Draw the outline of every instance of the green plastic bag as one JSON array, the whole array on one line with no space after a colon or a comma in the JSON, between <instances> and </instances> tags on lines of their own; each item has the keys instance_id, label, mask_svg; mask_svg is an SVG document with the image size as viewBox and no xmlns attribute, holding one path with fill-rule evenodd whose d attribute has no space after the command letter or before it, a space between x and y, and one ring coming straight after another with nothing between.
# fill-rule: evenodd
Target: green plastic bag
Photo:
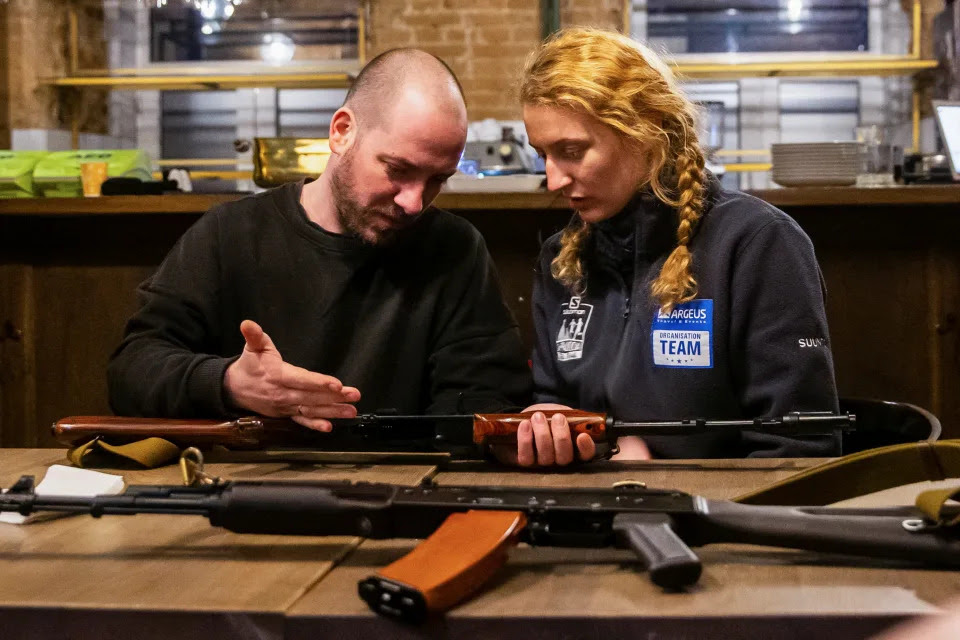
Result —
<instances>
[{"instance_id":1,"label":"green plastic bag","mask_svg":"<svg viewBox=\"0 0 960 640\"><path fill-rule=\"evenodd\" d=\"M79 150L73 151L52 152L36 164L33 173L35 187L44 197L83 197L81 178L80 164L87 162L107 162L107 177L133 177L145 181L152 180L149 158L141 150Z\"/></svg>"},{"instance_id":2,"label":"green plastic bag","mask_svg":"<svg viewBox=\"0 0 960 640\"><path fill-rule=\"evenodd\" d=\"M33 171L37 163L50 152L43 151L5 151L0 151L0 198L29 198L38 195L34 188Z\"/></svg>"}]
</instances>

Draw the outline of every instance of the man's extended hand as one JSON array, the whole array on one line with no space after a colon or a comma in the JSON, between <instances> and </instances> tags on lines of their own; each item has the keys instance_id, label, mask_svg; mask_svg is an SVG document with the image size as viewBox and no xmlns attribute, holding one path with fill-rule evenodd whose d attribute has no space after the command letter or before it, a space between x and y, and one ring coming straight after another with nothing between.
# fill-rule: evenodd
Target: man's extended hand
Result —
<instances>
[{"instance_id":1,"label":"man's extended hand","mask_svg":"<svg viewBox=\"0 0 960 640\"><path fill-rule=\"evenodd\" d=\"M256 322L244 319L239 328L246 342L242 355L226 369L223 385L233 404L267 417L289 417L303 426L326 432L333 428L328 418L351 418L357 415L356 407L351 404L360 400L359 389L344 386L339 379L286 363L270 338Z\"/></svg>"}]
</instances>

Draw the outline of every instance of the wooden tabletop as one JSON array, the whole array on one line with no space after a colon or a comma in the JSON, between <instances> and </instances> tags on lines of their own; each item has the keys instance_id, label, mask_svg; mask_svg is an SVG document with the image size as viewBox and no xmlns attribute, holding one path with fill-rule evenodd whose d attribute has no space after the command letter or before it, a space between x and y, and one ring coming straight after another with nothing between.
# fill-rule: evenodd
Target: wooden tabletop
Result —
<instances>
[{"instance_id":1,"label":"wooden tabletop","mask_svg":"<svg viewBox=\"0 0 960 640\"><path fill-rule=\"evenodd\" d=\"M356 538L239 535L213 528L202 518L161 515L69 517L21 526L0 524L0 614L4 638L62 636L67 628L77 637L219 638L420 637L586 637L789 638L829 633L839 638L864 638L906 616L935 610L937 604L960 593L960 574L945 571L882 568L875 563L808 553L715 544L698 550L705 567L699 585L685 593L666 593L650 583L633 553L610 549L562 549L519 547L512 552L508 564L480 594L425 627L410 627L372 614L356 594L357 582L411 550L415 540L363 541ZM607 486L615 480L631 479L719 498L730 497L787 476L818 462L810 460L675 461L588 465L575 472L551 473L495 470L476 463L450 463L440 470L428 464L311 463L302 459L292 463L277 461L210 464L209 472L235 479L361 480L414 484L431 475L437 483L552 487ZM23 473L43 474L48 465L63 462L61 450L7 450L0 450L0 483L7 487ZM176 467L147 471L116 471L129 483L179 483Z\"/></svg>"},{"instance_id":2,"label":"wooden tabletop","mask_svg":"<svg viewBox=\"0 0 960 640\"><path fill-rule=\"evenodd\" d=\"M284 613L359 543L359 538L241 535L211 527L206 519L190 516L139 515L96 518L74 516L24 525L0 524L0 638L14 638L18 629L35 637L61 637L64 629L74 630L78 637L102 638L113 637L202 638L283 637ZM268 462L253 464L209 464L208 472L243 480L261 479L364 480L415 485L432 470L432 466L383 466ZM22 474L34 474L39 481L48 465L66 463L63 450L0 449L0 483L7 488ZM127 484L180 484L179 467L171 466L149 471L103 470L123 476Z\"/></svg>"}]
</instances>

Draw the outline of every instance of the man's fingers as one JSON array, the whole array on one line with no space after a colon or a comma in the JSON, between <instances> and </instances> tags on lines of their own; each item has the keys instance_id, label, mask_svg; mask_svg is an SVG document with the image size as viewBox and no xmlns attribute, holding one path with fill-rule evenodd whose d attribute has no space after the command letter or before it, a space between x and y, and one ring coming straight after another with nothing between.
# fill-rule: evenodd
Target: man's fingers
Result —
<instances>
[{"instance_id":1,"label":"man's fingers","mask_svg":"<svg viewBox=\"0 0 960 640\"><path fill-rule=\"evenodd\" d=\"M240 326L240 330L245 340L246 344L245 349L254 352L262 352L268 350L276 350L275 346L270 338L257 323L251 320L244 320Z\"/></svg>"},{"instance_id":2,"label":"man's fingers","mask_svg":"<svg viewBox=\"0 0 960 640\"><path fill-rule=\"evenodd\" d=\"M359 402L361 395L359 389L352 387L347 387L345 386L340 389L341 398L342 396L345 402Z\"/></svg>"},{"instance_id":3,"label":"man's fingers","mask_svg":"<svg viewBox=\"0 0 960 640\"><path fill-rule=\"evenodd\" d=\"M316 405L302 404L296 407L296 416L304 417L310 419L324 418L328 419L333 418L354 418L357 414L356 406L349 404L333 403L329 404Z\"/></svg>"},{"instance_id":4,"label":"man's fingers","mask_svg":"<svg viewBox=\"0 0 960 640\"><path fill-rule=\"evenodd\" d=\"M584 461L590 460L596 455L596 445L592 438L587 433L580 433L576 439L576 443L580 459Z\"/></svg>"},{"instance_id":5,"label":"man's fingers","mask_svg":"<svg viewBox=\"0 0 960 640\"><path fill-rule=\"evenodd\" d=\"M573 444L570 429L566 417L561 414L553 414L550 421L550 427L552 435L555 459L556 464L561 465L566 465L571 463L574 458Z\"/></svg>"},{"instance_id":6,"label":"man's fingers","mask_svg":"<svg viewBox=\"0 0 960 640\"><path fill-rule=\"evenodd\" d=\"M520 466L532 466L536 461L534 446L533 439L534 441L532 426L530 420L522 420L518 426L517 437L517 464Z\"/></svg>"},{"instance_id":7,"label":"man's fingers","mask_svg":"<svg viewBox=\"0 0 960 640\"><path fill-rule=\"evenodd\" d=\"M316 391L301 391L289 389L285 389L280 400L282 404L289 405L298 405L298 404L315 406L345 403L356 403L359 399L359 392L353 388L353 393L333 392L328 390ZM352 389L345 387L343 389Z\"/></svg>"},{"instance_id":8,"label":"man's fingers","mask_svg":"<svg viewBox=\"0 0 960 640\"><path fill-rule=\"evenodd\" d=\"M550 426L542 412L535 412L531 419L535 444L537 453L537 462L541 465L550 465L554 464L555 456L553 438Z\"/></svg>"},{"instance_id":9,"label":"man's fingers","mask_svg":"<svg viewBox=\"0 0 960 640\"><path fill-rule=\"evenodd\" d=\"M308 370L285 362L281 372L282 385L288 388L302 391L325 392L341 395L351 402L359 401L360 395L359 390L353 387L344 386L340 380L332 376Z\"/></svg>"},{"instance_id":10,"label":"man's fingers","mask_svg":"<svg viewBox=\"0 0 960 640\"><path fill-rule=\"evenodd\" d=\"M310 418L300 415L294 415L291 419L302 426L322 432L331 432L333 428L331 423L327 420L319 418Z\"/></svg>"}]
</instances>

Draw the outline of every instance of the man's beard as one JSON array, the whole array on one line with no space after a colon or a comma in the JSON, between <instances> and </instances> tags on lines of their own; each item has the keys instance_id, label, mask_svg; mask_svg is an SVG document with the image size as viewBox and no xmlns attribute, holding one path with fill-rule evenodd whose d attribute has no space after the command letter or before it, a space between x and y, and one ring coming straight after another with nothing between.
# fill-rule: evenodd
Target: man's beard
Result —
<instances>
[{"instance_id":1,"label":"man's beard","mask_svg":"<svg viewBox=\"0 0 960 640\"><path fill-rule=\"evenodd\" d=\"M340 225L349 234L355 236L367 244L378 246L394 244L407 225L385 229L375 228L371 223L384 215L395 221L401 215L406 222L407 216L395 206L386 207L364 206L358 204L359 200L355 183L352 179L353 149L350 149L341 159L331 177L331 189ZM376 237L369 237L372 233Z\"/></svg>"}]
</instances>

